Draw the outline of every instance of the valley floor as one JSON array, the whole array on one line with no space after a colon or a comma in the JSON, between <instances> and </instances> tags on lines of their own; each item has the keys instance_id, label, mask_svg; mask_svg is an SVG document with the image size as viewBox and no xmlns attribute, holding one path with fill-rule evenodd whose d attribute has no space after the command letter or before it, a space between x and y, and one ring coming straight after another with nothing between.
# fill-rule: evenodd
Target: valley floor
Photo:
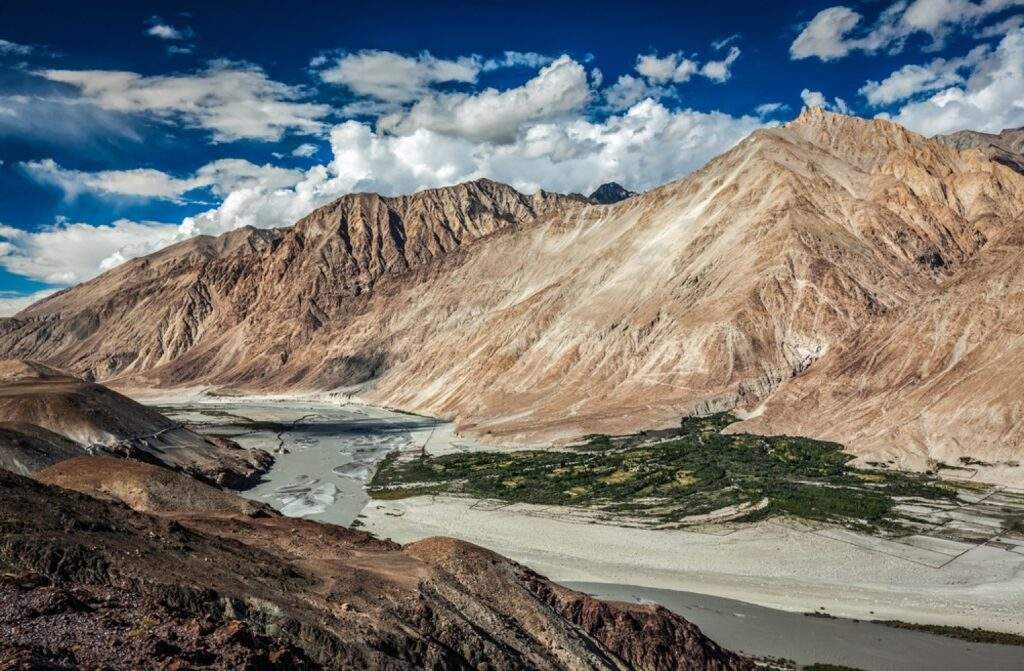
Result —
<instances>
[{"instance_id":1,"label":"valley floor","mask_svg":"<svg viewBox=\"0 0 1024 671\"><path fill-rule=\"evenodd\" d=\"M195 424L201 431L229 435L244 445L276 451L277 463L261 484L243 495L270 503L288 514L348 525L355 520L375 535L404 543L436 535L458 537L499 552L559 582L604 583L612 590L645 589L680 591L711 595L797 613L815 611L841 617L966 626L1024 634L1024 544L994 532L991 541L967 543L929 535L893 541L857 534L836 527L777 517L752 524L710 526L684 530L662 530L612 526L583 511L559 507L514 504L437 495L391 500L369 500L364 490L377 465L388 452L399 450L405 458L427 451L431 455L487 448L454 436L450 425L426 418L326 399L279 398L265 399L181 397L146 399L177 420ZM984 530L983 501L949 514ZM957 641L953 647L973 645Z\"/></svg>"}]
</instances>

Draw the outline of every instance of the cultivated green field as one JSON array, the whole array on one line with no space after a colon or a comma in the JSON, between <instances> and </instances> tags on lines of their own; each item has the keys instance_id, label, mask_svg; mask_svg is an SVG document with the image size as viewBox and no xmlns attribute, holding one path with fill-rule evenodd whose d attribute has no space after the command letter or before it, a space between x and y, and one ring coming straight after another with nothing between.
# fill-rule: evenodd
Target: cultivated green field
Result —
<instances>
[{"instance_id":1,"label":"cultivated green field","mask_svg":"<svg viewBox=\"0 0 1024 671\"><path fill-rule=\"evenodd\" d=\"M678 429L645 432L621 437L596 436L570 449L464 453L402 461L394 454L385 461L371 482L370 493L374 498L391 499L442 492L512 502L583 507L597 511L611 519L626 519L656 526L686 526L708 520L697 517L718 511L713 519L754 520L781 514L817 521L835 523L863 531L902 531L907 520L894 510L898 499L955 500L956 490L926 476L882 470L861 470L848 466L851 458L839 444L787 436L725 435L720 431L737 419L725 413L699 418L685 418Z\"/></svg>"}]
</instances>

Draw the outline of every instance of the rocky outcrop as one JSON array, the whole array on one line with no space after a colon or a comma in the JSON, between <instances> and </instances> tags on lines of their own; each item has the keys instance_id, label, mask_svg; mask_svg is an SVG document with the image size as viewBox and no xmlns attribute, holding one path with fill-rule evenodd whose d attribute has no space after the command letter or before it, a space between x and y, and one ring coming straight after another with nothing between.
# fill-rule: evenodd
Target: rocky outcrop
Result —
<instances>
[{"instance_id":1,"label":"rocky outcrop","mask_svg":"<svg viewBox=\"0 0 1024 671\"><path fill-rule=\"evenodd\" d=\"M171 659L206 668L513 669L753 669L746 660L713 644L691 625L661 609L621 604L598 605L592 598L557 587L523 567L483 549L453 539L430 539L405 547L335 526L276 516L242 516L197 511L151 515L0 471L0 572L12 576L0 580L0 619L5 637L0 659L56 668L163 668ZM579 604L570 609L556 605L563 601Z\"/></svg>"},{"instance_id":2,"label":"rocky outcrop","mask_svg":"<svg viewBox=\"0 0 1024 671\"><path fill-rule=\"evenodd\" d=\"M85 284L46 299L0 325L0 351L30 357L128 387L207 384L246 390L340 390L370 402L453 419L460 430L500 443L532 443L675 424L686 413L730 410L751 420L748 430L802 434L839 441L858 454L899 453L918 460L1021 451L1024 402L1010 385L976 392L977 370L997 370L1002 381L1024 374L1013 324L1022 319L1011 268L1024 212L1024 177L975 151L958 151L884 120L865 120L809 108L786 126L759 130L689 177L610 205L588 205L578 199L542 193L530 198L491 182L476 182L395 199L355 194L315 212L287 230L239 230L216 239L198 238L123 265ZM957 412L930 411L937 398Z\"/></svg>"},{"instance_id":3,"label":"rocky outcrop","mask_svg":"<svg viewBox=\"0 0 1024 671\"><path fill-rule=\"evenodd\" d=\"M507 570L526 591L500 591L495 602L503 616L518 617L538 600L575 625L624 663L627 669L673 670L682 671L702 669L728 670L749 668L747 660L735 656L702 636L696 626L661 606L604 602L555 584L528 569L502 559L497 555L472 545L443 538L431 538L407 545L404 552L441 568L462 582L478 589L489 589L488 585L509 581ZM587 638L556 641L555 650L569 649L587 644Z\"/></svg>"},{"instance_id":4,"label":"rocky outcrop","mask_svg":"<svg viewBox=\"0 0 1024 671\"><path fill-rule=\"evenodd\" d=\"M0 420L7 427L0 431L0 463L22 464L19 472L29 471L88 453L101 453L153 463L181 470L215 484L241 488L252 484L272 463L272 456L260 450L245 450L229 440L205 437L168 419L156 411L99 384L84 381L33 361L0 360ZM31 461L22 461L31 453Z\"/></svg>"},{"instance_id":5,"label":"rocky outcrop","mask_svg":"<svg viewBox=\"0 0 1024 671\"><path fill-rule=\"evenodd\" d=\"M299 648L281 643L268 636L256 633L243 622L209 615L195 615L171 605L158 595L145 594L132 588L88 584L64 580L52 581L37 573L23 573L15 575L0 575L0 626L5 631L0 647L0 669L10 670L33 669L61 670L96 669L164 669L177 668L226 670L247 669L293 669L297 671L316 668Z\"/></svg>"}]
</instances>

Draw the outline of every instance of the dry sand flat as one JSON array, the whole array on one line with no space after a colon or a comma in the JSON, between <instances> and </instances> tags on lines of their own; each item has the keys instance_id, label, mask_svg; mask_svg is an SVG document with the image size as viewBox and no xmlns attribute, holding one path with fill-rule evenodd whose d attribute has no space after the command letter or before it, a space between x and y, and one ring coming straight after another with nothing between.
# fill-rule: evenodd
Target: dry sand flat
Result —
<instances>
[{"instance_id":1,"label":"dry sand flat","mask_svg":"<svg viewBox=\"0 0 1024 671\"><path fill-rule=\"evenodd\" d=\"M888 619L1024 632L1024 553L992 544L954 546L952 541L935 540L930 547L889 541L777 519L734 529L718 529L705 532L649 530L608 526L583 519L558 519L550 508L520 504L501 506L448 497L420 497L396 501L373 501L364 511L366 528L374 534L404 543L430 535L447 535L466 539L511 557L556 580L613 583L698 592L791 611L813 611L824 605L832 615L864 619Z\"/></svg>"}]
</instances>

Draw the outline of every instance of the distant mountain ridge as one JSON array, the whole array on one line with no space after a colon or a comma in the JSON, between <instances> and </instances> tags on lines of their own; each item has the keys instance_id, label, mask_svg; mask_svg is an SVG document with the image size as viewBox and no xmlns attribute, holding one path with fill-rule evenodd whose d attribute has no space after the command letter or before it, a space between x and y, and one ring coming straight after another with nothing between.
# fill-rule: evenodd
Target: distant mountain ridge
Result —
<instances>
[{"instance_id":1,"label":"distant mountain ridge","mask_svg":"<svg viewBox=\"0 0 1024 671\"><path fill-rule=\"evenodd\" d=\"M342 390L370 402L454 419L460 429L499 442L561 441L589 433L617 433L673 423L683 414L730 409L747 418L742 429L834 439L861 454L917 465L967 454L1008 460L1024 451L1024 403L1008 380L1024 373L1024 346L1014 334L1024 314L1014 264L1021 253L1024 177L976 152L961 152L884 120L863 120L811 108L783 127L759 130L690 176L610 205L591 205L584 198L541 193L531 197L486 180L390 199L368 194L348 196L315 211L288 229L240 231L181 243L46 299L0 324L0 354L37 358L80 374L130 387L208 384L250 390ZM977 370L999 370L999 384L981 386Z\"/></svg>"},{"instance_id":2,"label":"distant mountain ridge","mask_svg":"<svg viewBox=\"0 0 1024 671\"><path fill-rule=\"evenodd\" d=\"M936 136L934 139L956 149L978 149L994 160L1006 165L1018 172L1024 173L1024 127L1014 129L1004 129L1001 133L996 134L967 130L960 131L950 134Z\"/></svg>"}]
</instances>

